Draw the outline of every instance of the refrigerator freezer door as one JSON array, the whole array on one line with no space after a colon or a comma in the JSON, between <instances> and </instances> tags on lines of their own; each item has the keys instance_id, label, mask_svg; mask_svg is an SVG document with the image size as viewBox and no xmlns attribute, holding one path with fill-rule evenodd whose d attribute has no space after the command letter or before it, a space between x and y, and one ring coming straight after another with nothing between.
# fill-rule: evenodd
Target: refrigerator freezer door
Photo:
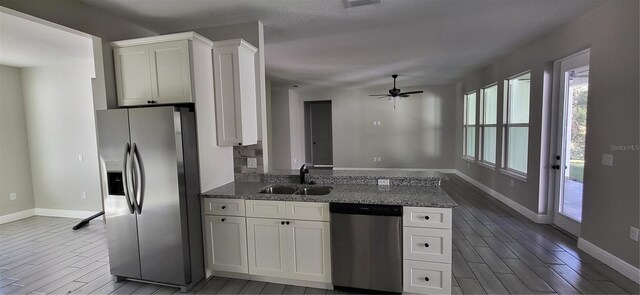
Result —
<instances>
[{"instance_id":1,"label":"refrigerator freezer door","mask_svg":"<svg viewBox=\"0 0 640 295\"><path fill-rule=\"evenodd\" d=\"M189 246L182 148L182 139L180 119L180 113L175 111L173 107L155 107L151 108L130 109L129 113L131 144L136 146L133 158L135 162L133 174L136 194L134 198L140 204L137 215L141 273L142 279L178 285L190 284Z\"/></svg>"},{"instance_id":2,"label":"refrigerator freezer door","mask_svg":"<svg viewBox=\"0 0 640 295\"><path fill-rule=\"evenodd\" d=\"M107 239L111 271L112 275L134 278L141 278L139 258L136 215L131 212L130 205L125 195L124 178L123 172L125 167L124 162L127 145L129 144L129 127L127 110L113 110L97 111L96 115L101 174L103 187L103 194L106 224Z\"/></svg>"}]
</instances>

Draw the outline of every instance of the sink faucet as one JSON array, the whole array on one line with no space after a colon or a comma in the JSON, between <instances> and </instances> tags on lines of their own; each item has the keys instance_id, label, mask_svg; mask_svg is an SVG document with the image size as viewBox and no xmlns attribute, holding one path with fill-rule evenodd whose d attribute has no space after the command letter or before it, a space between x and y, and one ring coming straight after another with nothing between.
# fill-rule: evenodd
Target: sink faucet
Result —
<instances>
[{"instance_id":1,"label":"sink faucet","mask_svg":"<svg viewBox=\"0 0 640 295\"><path fill-rule=\"evenodd\" d=\"M305 164L303 164L300 168L300 184L305 184L305 174L309 173L309 171Z\"/></svg>"}]
</instances>

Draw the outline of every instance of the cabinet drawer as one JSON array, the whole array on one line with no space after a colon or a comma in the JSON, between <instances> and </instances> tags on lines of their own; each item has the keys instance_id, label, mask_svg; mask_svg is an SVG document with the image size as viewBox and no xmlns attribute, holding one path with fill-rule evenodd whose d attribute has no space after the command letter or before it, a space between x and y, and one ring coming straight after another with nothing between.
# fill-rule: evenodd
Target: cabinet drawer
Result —
<instances>
[{"instance_id":1,"label":"cabinet drawer","mask_svg":"<svg viewBox=\"0 0 640 295\"><path fill-rule=\"evenodd\" d=\"M204 214L218 215L235 216L245 216L245 205L243 199L205 199L203 208Z\"/></svg>"},{"instance_id":2,"label":"cabinet drawer","mask_svg":"<svg viewBox=\"0 0 640 295\"><path fill-rule=\"evenodd\" d=\"M286 202L286 217L289 219L305 220L318 221L329 221L329 203L299 202Z\"/></svg>"},{"instance_id":3,"label":"cabinet drawer","mask_svg":"<svg viewBox=\"0 0 640 295\"><path fill-rule=\"evenodd\" d=\"M416 207L403 207L403 226L437 228L451 229L452 225L452 212L451 208L438 208Z\"/></svg>"},{"instance_id":4,"label":"cabinet drawer","mask_svg":"<svg viewBox=\"0 0 640 295\"><path fill-rule=\"evenodd\" d=\"M425 294L451 294L451 264L404 260L403 281L403 288L405 292Z\"/></svg>"},{"instance_id":5,"label":"cabinet drawer","mask_svg":"<svg viewBox=\"0 0 640 295\"><path fill-rule=\"evenodd\" d=\"M410 227L403 227L403 258L406 259L433 262L451 263L452 239L452 234L450 229L437 229Z\"/></svg>"},{"instance_id":6,"label":"cabinet drawer","mask_svg":"<svg viewBox=\"0 0 640 295\"><path fill-rule=\"evenodd\" d=\"M286 218L285 201L274 201L252 200L246 200L246 215L249 217L275 218Z\"/></svg>"}]
</instances>

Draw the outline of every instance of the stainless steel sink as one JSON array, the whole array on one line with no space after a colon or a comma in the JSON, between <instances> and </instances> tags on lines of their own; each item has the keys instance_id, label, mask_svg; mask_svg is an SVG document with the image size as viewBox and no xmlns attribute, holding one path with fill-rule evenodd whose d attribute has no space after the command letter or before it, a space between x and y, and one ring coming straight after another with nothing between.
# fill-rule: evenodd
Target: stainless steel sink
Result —
<instances>
[{"instance_id":1,"label":"stainless steel sink","mask_svg":"<svg viewBox=\"0 0 640 295\"><path fill-rule=\"evenodd\" d=\"M297 194L304 195L325 195L330 193L333 188L334 187L328 186L315 186L311 187L300 187L297 193Z\"/></svg>"},{"instance_id":2,"label":"stainless steel sink","mask_svg":"<svg viewBox=\"0 0 640 295\"><path fill-rule=\"evenodd\" d=\"M297 186L293 185L269 185L261 190L259 193L268 194L294 194L298 190Z\"/></svg>"}]
</instances>

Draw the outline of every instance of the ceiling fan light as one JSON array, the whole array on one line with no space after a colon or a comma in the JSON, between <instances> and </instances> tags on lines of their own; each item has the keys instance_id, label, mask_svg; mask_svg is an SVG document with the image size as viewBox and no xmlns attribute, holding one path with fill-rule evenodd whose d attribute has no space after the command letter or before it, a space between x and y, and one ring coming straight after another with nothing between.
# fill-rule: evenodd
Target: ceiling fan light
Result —
<instances>
[{"instance_id":1,"label":"ceiling fan light","mask_svg":"<svg viewBox=\"0 0 640 295\"><path fill-rule=\"evenodd\" d=\"M343 0L345 9L346 8L349 8L354 7L381 3L381 0Z\"/></svg>"}]
</instances>

